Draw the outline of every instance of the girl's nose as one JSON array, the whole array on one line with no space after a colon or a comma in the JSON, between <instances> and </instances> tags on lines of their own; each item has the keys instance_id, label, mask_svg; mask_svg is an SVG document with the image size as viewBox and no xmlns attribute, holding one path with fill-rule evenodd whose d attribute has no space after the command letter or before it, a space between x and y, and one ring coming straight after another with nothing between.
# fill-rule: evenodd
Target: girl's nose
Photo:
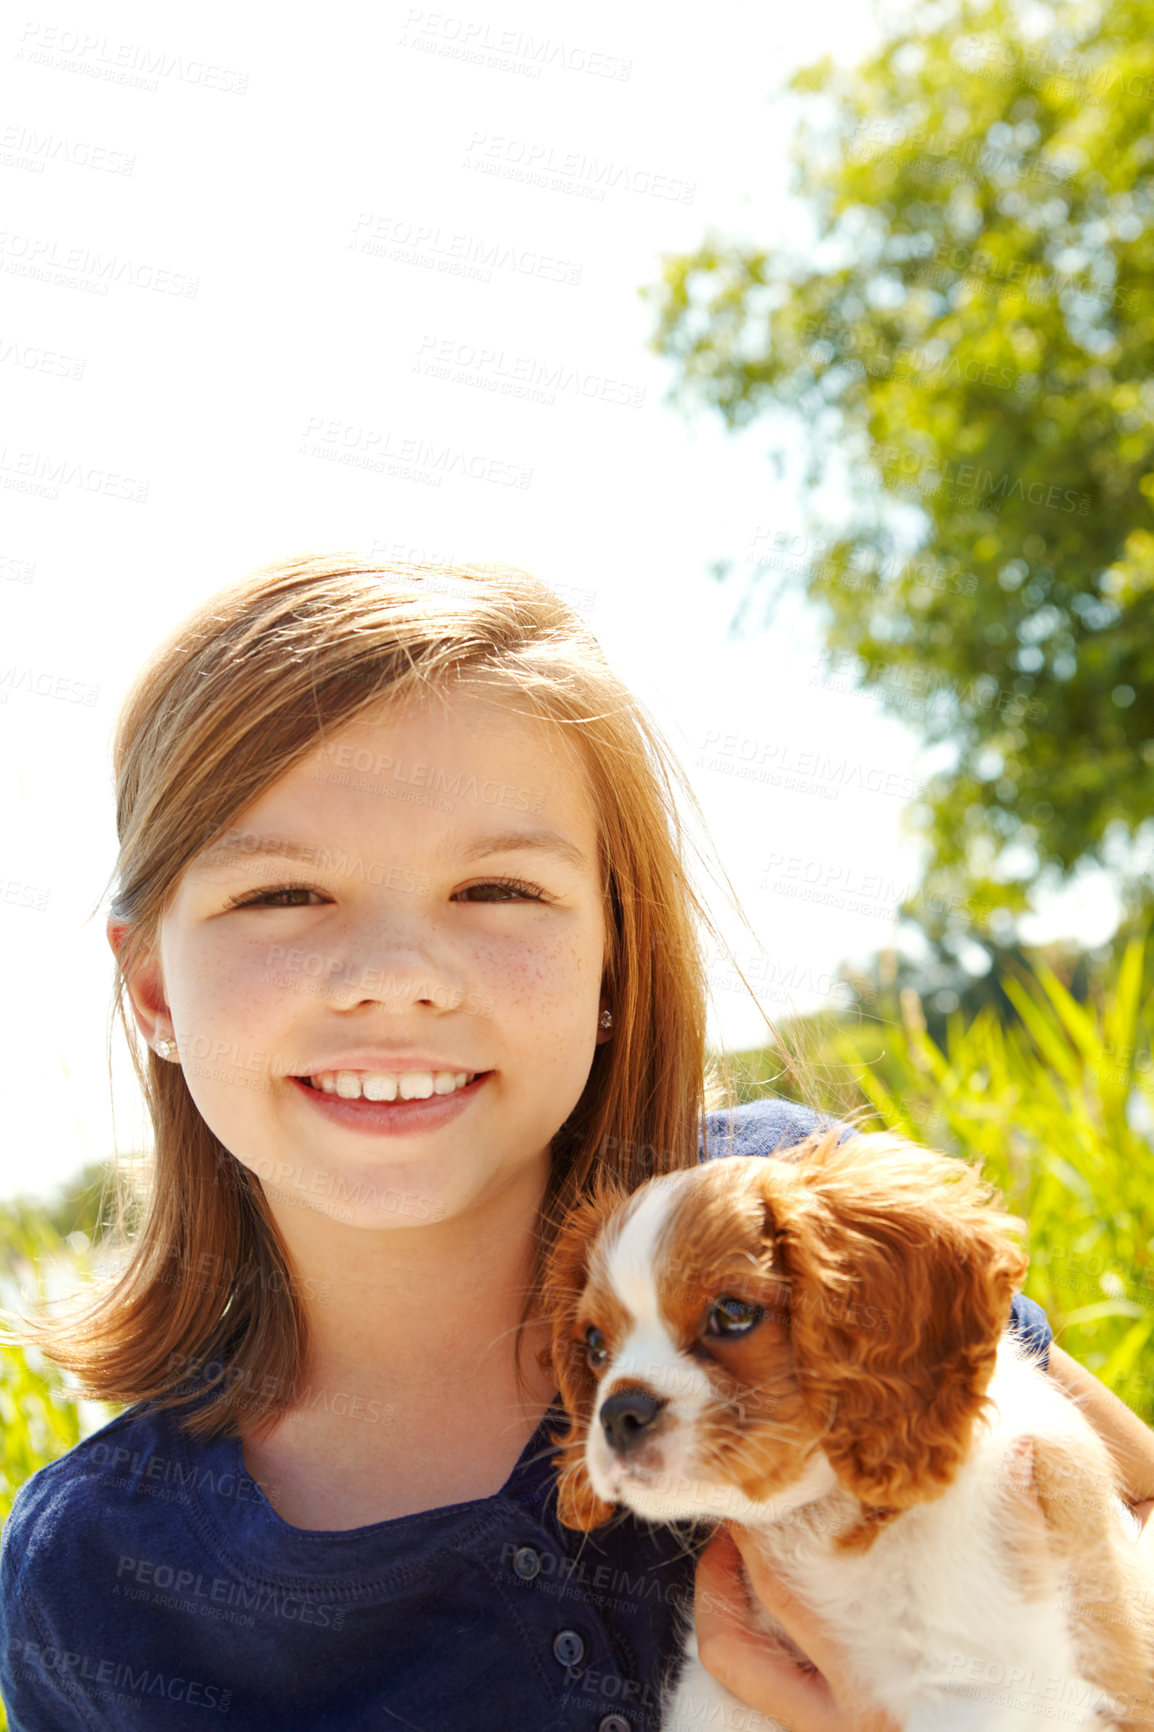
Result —
<instances>
[{"instance_id":1,"label":"girl's nose","mask_svg":"<svg viewBox=\"0 0 1154 1732\"><path fill-rule=\"evenodd\" d=\"M418 1003L451 1010L464 1001L468 990L460 966L444 954L443 948L408 934L382 935L379 927L363 936L353 934L325 957L324 976L326 996L340 1008L350 1008L361 1002L377 1002L398 1015Z\"/></svg>"}]
</instances>

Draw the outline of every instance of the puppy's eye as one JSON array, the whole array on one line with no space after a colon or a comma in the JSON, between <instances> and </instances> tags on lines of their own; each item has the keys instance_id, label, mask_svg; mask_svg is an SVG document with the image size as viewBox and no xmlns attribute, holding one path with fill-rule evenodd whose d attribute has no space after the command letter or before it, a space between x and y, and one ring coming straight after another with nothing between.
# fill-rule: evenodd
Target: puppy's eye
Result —
<instances>
[{"instance_id":1,"label":"puppy's eye","mask_svg":"<svg viewBox=\"0 0 1154 1732\"><path fill-rule=\"evenodd\" d=\"M763 1308L727 1295L713 1302L707 1314L705 1334L732 1338L746 1335L763 1319Z\"/></svg>"},{"instance_id":2,"label":"puppy's eye","mask_svg":"<svg viewBox=\"0 0 1154 1732\"><path fill-rule=\"evenodd\" d=\"M603 1367L609 1357L607 1345L602 1332L594 1326L589 1326L585 1332L585 1339L587 1347L587 1362L591 1370L597 1370Z\"/></svg>"}]
</instances>

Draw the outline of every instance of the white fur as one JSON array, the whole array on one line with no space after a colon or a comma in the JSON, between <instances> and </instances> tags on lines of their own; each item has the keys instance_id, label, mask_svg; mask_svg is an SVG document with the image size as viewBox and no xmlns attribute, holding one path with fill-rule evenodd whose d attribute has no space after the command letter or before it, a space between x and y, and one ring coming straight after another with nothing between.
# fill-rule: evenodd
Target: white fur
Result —
<instances>
[{"instance_id":1,"label":"white fur","mask_svg":"<svg viewBox=\"0 0 1154 1732\"><path fill-rule=\"evenodd\" d=\"M633 1322L614 1357L611 1374L603 1380L590 1424L587 1465L594 1491L609 1502L626 1502L650 1521L677 1520L680 1505L695 1486L689 1452L695 1421L711 1397L711 1386L703 1369L680 1352L670 1338L661 1312L655 1276L658 1263L657 1246L667 1222L681 1174L669 1175L645 1189L605 1254L604 1275ZM603 1400L637 1382L666 1400L682 1424L664 1453L660 1471L638 1478L631 1463L620 1462L606 1440L599 1421Z\"/></svg>"},{"instance_id":2,"label":"white fur","mask_svg":"<svg viewBox=\"0 0 1154 1732\"><path fill-rule=\"evenodd\" d=\"M667 1498L665 1518L733 1516L757 1531L767 1560L828 1626L867 1693L909 1732L1036 1732L1049 1723L1099 1729L1109 1724L1109 1706L1101 1691L1080 1675L1072 1647L1061 1579L1037 1600L1028 1601L1006 1568L1004 1496L1017 1439L1063 1436L1096 1447L1089 1424L1010 1336L1004 1336L990 1389L996 1408L977 1428L974 1447L952 1484L938 1499L912 1507L883 1528L865 1553L837 1553L833 1540L855 1522L861 1506L839 1487L820 1453L802 1482L768 1504L737 1510L737 1488L695 1483L692 1494ZM706 1728L740 1728L744 1732L779 1732L778 1723L745 1707L703 1669L693 1634L687 1638L685 1663L664 1709L662 1732L702 1732ZM651 1520L661 1500L619 1472L612 1495ZM590 1470L601 1432L590 1426L588 1453ZM1128 1533L1118 1504L1119 1530Z\"/></svg>"},{"instance_id":3,"label":"white fur","mask_svg":"<svg viewBox=\"0 0 1154 1732\"><path fill-rule=\"evenodd\" d=\"M672 1174L652 1183L640 1191L626 1214L622 1227L605 1252L606 1276L616 1295L639 1325L662 1326L655 1279L658 1243L667 1225L680 1175Z\"/></svg>"}]
</instances>

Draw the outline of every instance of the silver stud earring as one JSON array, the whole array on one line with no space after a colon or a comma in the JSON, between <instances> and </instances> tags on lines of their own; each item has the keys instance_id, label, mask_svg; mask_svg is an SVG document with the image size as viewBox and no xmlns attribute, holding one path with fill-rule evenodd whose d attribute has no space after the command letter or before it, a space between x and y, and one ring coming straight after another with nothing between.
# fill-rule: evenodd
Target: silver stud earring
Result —
<instances>
[{"instance_id":1,"label":"silver stud earring","mask_svg":"<svg viewBox=\"0 0 1154 1732\"><path fill-rule=\"evenodd\" d=\"M176 1046L175 1041L165 1038L159 1038L156 1043L156 1051L163 1059L170 1059L174 1057L176 1053Z\"/></svg>"},{"instance_id":2,"label":"silver stud earring","mask_svg":"<svg viewBox=\"0 0 1154 1732\"><path fill-rule=\"evenodd\" d=\"M608 1010L604 1010L601 1014L599 1021L600 1028L607 1029L611 1028L613 1020L612 1013Z\"/></svg>"}]
</instances>

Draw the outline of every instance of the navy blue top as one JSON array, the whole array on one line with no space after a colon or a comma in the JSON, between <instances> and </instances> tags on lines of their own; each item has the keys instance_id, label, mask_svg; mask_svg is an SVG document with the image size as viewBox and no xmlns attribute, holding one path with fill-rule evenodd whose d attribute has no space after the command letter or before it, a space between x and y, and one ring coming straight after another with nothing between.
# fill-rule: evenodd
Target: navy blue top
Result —
<instances>
[{"instance_id":1,"label":"navy blue top","mask_svg":"<svg viewBox=\"0 0 1154 1732\"><path fill-rule=\"evenodd\" d=\"M627 1515L589 1536L563 1529L556 1520L551 1436L562 1421L558 1410L548 1414L497 1495L344 1531L302 1530L283 1522L245 1470L238 1438L192 1441L172 1414L140 1404L31 1477L17 1495L0 1552L0 1684L12 1732L136 1731L221 1725L233 1732L546 1732L655 1732L662 1666L678 1651L675 1612L692 1604L692 1562L673 1530L648 1528ZM798 1141L818 1124L817 1115L785 1101L761 1100L736 1109L733 1140L713 1141L724 1115L709 1117L710 1154L766 1154ZM1040 1308L1018 1296L1011 1323L1045 1360L1051 1333Z\"/></svg>"}]
</instances>

